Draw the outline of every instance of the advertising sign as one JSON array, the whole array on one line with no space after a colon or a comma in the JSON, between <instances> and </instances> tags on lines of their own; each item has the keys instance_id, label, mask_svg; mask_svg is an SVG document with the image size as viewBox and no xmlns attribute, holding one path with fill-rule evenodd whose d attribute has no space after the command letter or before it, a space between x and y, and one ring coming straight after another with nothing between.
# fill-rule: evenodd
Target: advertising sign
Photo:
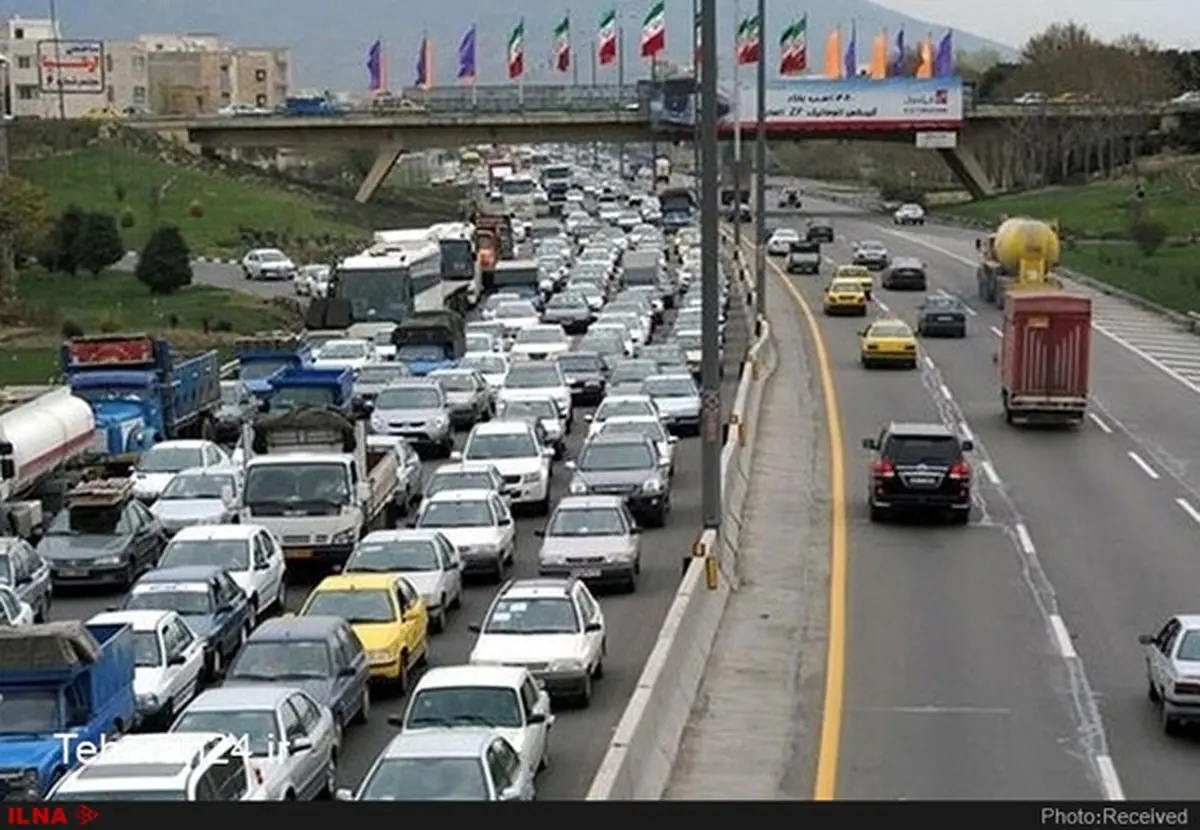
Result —
<instances>
[{"instance_id":1,"label":"advertising sign","mask_svg":"<svg viewBox=\"0 0 1200 830\"><path fill-rule=\"evenodd\" d=\"M96 40L42 40L37 43L37 55L40 91L44 93L91 94L102 93L106 90L104 49L103 42Z\"/></svg>"},{"instance_id":2,"label":"advertising sign","mask_svg":"<svg viewBox=\"0 0 1200 830\"><path fill-rule=\"evenodd\" d=\"M957 147L957 133L950 131L936 131L934 132L917 132L915 136L915 146L919 149L953 149Z\"/></svg>"},{"instance_id":3,"label":"advertising sign","mask_svg":"<svg viewBox=\"0 0 1200 830\"><path fill-rule=\"evenodd\" d=\"M647 102L654 132L691 136L697 124L700 110L697 84L693 78L674 78L654 81L639 81L639 99ZM718 118L727 118L732 109L730 102L725 95L718 93Z\"/></svg>"},{"instance_id":4,"label":"advertising sign","mask_svg":"<svg viewBox=\"0 0 1200 830\"><path fill-rule=\"evenodd\" d=\"M851 131L857 132L918 130L923 131L958 130L963 123L963 86L960 78L919 79L897 78L876 80L863 78L845 79L804 78L792 80L780 80L768 85L766 92L766 119L768 129L774 132L797 132L801 133ZM757 96L755 88L742 88L740 95L739 119L745 128L754 126L757 114Z\"/></svg>"}]
</instances>

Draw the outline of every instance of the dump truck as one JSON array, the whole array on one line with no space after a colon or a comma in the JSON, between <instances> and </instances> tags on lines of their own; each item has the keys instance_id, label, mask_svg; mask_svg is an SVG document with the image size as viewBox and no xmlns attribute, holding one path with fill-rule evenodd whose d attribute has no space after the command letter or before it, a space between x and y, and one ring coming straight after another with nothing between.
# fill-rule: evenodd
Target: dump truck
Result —
<instances>
[{"instance_id":1,"label":"dump truck","mask_svg":"<svg viewBox=\"0 0 1200 830\"><path fill-rule=\"evenodd\" d=\"M322 407L348 414L352 407L354 375L351 369L315 368L308 365L284 370L271 376L269 389L262 397L262 411L276 413L311 407Z\"/></svg>"},{"instance_id":2,"label":"dump truck","mask_svg":"<svg viewBox=\"0 0 1200 830\"><path fill-rule=\"evenodd\" d=\"M238 339L234 345L238 368L238 380L253 394L265 397L271 390L271 378L285 371L310 365L313 359L313 348L300 335L290 332L274 332Z\"/></svg>"},{"instance_id":3,"label":"dump truck","mask_svg":"<svg viewBox=\"0 0 1200 830\"><path fill-rule=\"evenodd\" d=\"M396 349L396 361L405 364L413 375L422 376L439 369L452 367L465 352L465 322L463 316L451 310L417 311L392 331L392 343Z\"/></svg>"},{"instance_id":4,"label":"dump truck","mask_svg":"<svg viewBox=\"0 0 1200 830\"><path fill-rule=\"evenodd\" d=\"M474 240L483 294L490 291L489 285L499 262L513 259L516 249L512 217L500 214L480 214L475 217L474 222L475 229Z\"/></svg>"},{"instance_id":5,"label":"dump truck","mask_svg":"<svg viewBox=\"0 0 1200 830\"><path fill-rule=\"evenodd\" d=\"M1063 285L1053 271L1059 265L1060 243L1057 224L1025 217L1012 217L1002 222L994 233L975 242L982 258L977 270L977 286L980 300L1003 310L1008 293L1014 290L1060 289Z\"/></svg>"}]
</instances>

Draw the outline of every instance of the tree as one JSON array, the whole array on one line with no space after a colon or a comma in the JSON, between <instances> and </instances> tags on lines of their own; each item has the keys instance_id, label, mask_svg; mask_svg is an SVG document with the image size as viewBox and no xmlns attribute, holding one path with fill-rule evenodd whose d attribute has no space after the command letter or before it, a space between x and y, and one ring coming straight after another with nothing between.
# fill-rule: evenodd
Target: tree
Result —
<instances>
[{"instance_id":1,"label":"tree","mask_svg":"<svg viewBox=\"0 0 1200 830\"><path fill-rule=\"evenodd\" d=\"M103 270L119 262L125 255L125 247L114 215L102 212L87 212L77 241L79 246L76 255L79 266L97 276Z\"/></svg>"},{"instance_id":2,"label":"tree","mask_svg":"<svg viewBox=\"0 0 1200 830\"><path fill-rule=\"evenodd\" d=\"M87 215L80 207L71 205L58 217L50 238L47 251L43 259L43 264L52 269L75 276L80 266L79 254L82 249L80 241Z\"/></svg>"},{"instance_id":3,"label":"tree","mask_svg":"<svg viewBox=\"0 0 1200 830\"><path fill-rule=\"evenodd\" d=\"M135 277L150 289L152 294L171 294L190 284L193 278L190 251L178 228L172 225L162 225L153 232L141 254L135 270Z\"/></svg>"},{"instance_id":4,"label":"tree","mask_svg":"<svg viewBox=\"0 0 1200 830\"><path fill-rule=\"evenodd\" d=\"M0 175L0 308L13 308L17 302L16 279L16 263L42 249L51 222L48 194L24 178Z\"/></svg>"}]
</instances>

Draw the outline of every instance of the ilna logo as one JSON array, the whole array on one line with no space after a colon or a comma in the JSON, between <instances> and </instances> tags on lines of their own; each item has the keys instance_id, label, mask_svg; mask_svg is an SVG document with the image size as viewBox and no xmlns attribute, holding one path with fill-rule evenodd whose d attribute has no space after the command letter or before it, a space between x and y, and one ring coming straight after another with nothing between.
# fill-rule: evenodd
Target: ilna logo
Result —
<instances>
[{"instance_id":1,"label":"ilna logo","mask_svg":"<svg viewBox=\"0 0 1200 830\"><path fill-rule=\"evenodd\" d=\"M53 808L43 807L7 807L7 818L10 826L27 825L69 825L84 826L96 819L99 815L96 811L85 805L80 805L76 808L57 807Z\"/></svg>"}]
</instances>

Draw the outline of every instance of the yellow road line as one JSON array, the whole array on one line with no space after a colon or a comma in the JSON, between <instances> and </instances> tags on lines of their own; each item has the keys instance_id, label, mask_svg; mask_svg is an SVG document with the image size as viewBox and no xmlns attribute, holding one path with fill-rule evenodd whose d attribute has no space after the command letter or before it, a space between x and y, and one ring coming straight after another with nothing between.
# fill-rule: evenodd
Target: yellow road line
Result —
<instances>
[{"instance_id":1,"label":"yellow road line","mask_svg":"<svg viewBox=\"0 0 1200 830\"><path fill-rule=\"evenodd\" d=\"M813 800L826 801L835 800L843 716L845 679L847 571L848 561L845 450L841 418L832 369L824 337L812 308L787 275L776 263L768 260L768 264L781 284L792 297L805 319L813 340L824 397L830 453L831 551L825 687ZM753 256L753 245L746 243L747 251Z\"/></svg>"}]
</instances>

